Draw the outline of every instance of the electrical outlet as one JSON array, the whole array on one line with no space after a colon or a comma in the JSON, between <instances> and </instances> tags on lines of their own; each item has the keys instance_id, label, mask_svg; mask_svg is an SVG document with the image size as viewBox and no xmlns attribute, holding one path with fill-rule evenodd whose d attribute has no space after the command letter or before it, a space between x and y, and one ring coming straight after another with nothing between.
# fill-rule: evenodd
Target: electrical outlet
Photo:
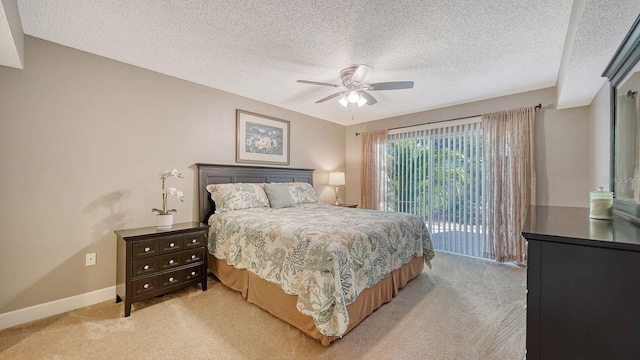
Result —
<instances>
[{"instance_id":1,"label":"electrical outlet","mask_svg":"<svg viewBox=\"0 0 640 360\"><path fill-rule=\"evenodd\" d=\"M86 261L85 266L91 266L96 265L96 253L87 253L86 256Z\"/></svg>"}]
</instances>

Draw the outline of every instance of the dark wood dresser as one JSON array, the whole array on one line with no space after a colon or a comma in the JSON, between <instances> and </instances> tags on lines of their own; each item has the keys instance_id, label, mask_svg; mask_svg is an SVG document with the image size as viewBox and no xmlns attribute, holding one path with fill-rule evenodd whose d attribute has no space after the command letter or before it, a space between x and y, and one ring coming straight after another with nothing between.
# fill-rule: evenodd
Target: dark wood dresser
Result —
<instances>
[{"instance_id":1,"label":"dark wood dresser","mask_svg":"<svg viewBox=\"0 0 640 360\"><path fill-rule=\"evenodd\" d=\"M167 293L182 288L191 284L200 283L203 291L207 290L207 265L206 246L208 226L197 222L175 224L169 229L162 230L152 227L121 230L116 230L117 240L116 302L124 301L125 318L130 315L132 303Z\"/></svg>"},{"instance_id":2,"label":"dark wood dresser","mask_svg":"<svg viewBox=\"0 0 640 360\"><path fill-rule=\"evenodd\" d=\"M531 206L521 233L527 239L528 253L527 288L527 325L526 334L527 359L640 359L640 228L618 218L612 221L590 220L588 208Z\"/></svg>"}]
</instances>

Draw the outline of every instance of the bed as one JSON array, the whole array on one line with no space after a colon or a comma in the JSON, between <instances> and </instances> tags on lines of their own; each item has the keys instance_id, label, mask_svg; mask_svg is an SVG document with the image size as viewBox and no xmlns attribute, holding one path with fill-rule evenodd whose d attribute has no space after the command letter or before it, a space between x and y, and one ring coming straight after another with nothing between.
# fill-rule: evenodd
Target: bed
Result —
<instances>
[{"instance_id":1,"label":"bed","mask_svg":"<svg viewBox=\"0 0 640 360\"><path fill-rule=\"evenodd\" d=\"M414 215L347 208L319 203L312 188L313 170L307 169L197 164L199 171L199 215L201 220L210 225L208 248L208 269L225 285L240 292L245 299L303 331L326 346L347 333L374 311L397 295L398 291L422 272L425 263L429 265L434 253L426 226Z\"/></svg>"}]
</instances>

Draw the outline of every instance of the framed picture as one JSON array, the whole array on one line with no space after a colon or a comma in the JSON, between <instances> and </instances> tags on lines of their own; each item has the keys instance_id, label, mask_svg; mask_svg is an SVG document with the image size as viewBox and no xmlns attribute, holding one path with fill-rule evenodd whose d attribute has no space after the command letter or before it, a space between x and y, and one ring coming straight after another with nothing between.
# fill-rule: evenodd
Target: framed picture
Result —
<instances>
[{"instance_id":1,"label":"framed picture","mask_svg":"<svg viewBox=\"0 0 640 360\"><path fill-rule=\"evenodd\" d=\"M288 121L249 112L238 109L236 111L237 144L236 155L236 162L241 163L275 164L280 165L289 165L289 130L290 122Z\"/></svg>"}]
</instances>

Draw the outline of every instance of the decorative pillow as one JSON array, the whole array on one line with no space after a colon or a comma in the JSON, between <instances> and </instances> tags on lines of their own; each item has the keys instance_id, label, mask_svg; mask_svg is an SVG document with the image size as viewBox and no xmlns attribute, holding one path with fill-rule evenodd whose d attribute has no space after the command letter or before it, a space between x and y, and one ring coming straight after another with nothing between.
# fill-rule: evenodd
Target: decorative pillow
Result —
<instances>
[{"instance_id":1,"label":"decorative pillow","mask_svg":"<svg viewBox=\"0 0 640 360\"><path fill-rule=\"evenodd\" d=\"M318 202L318 199L313 188L310 183L298 182L293 182L291 183L286 183L289 189L290 193L296 204L313 203Z\"/></svg>"},{"instance_id":2,"label":"decorative pillow","mask_svg":"<svg viewBox=\"0 0 640 360\"><path fill-rule=\"evenodd\" d=\"M231 183L227 184L210 184L205 188L211 193L211 197L215 203L216 207L215 213L217 214L229 211L251 208L262 207L269 207L269 201L262 185L263 184L243 183Z\"/></svg>"},{"instance_id":3,"label":"decorative pillow","mask_svg":"<svg viewBox=\"0 0 640 360\"><path fill-rule=\"evenodd\" d=\"M289 188L286 184L264 184L264 190L269 200L270 206L275 209L281 208L292 207L296 205L296 203L292 197Z\"/></svg>"}]
</instances>

